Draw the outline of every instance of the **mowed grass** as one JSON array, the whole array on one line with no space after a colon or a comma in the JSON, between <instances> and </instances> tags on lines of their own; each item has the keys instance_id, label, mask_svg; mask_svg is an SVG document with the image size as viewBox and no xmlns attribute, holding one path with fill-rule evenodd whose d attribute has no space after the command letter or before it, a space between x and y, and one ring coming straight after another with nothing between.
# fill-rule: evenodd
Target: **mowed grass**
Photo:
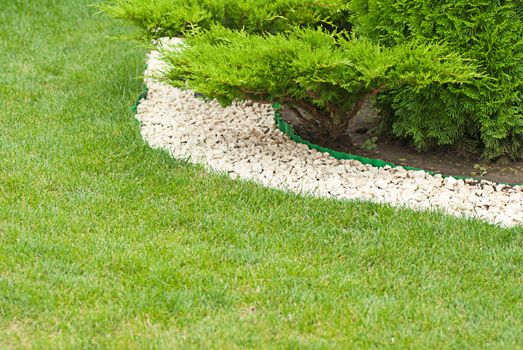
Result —
<instances>
[{"instance_id":1,"label":"mowed grass","mask_svg":"<svg viewBox=\"0 0 523 350\"><path fill-rule=\"evenodd\" d=\"M138 125L128 110L142 88L140 76L144 68L144 50L118 38L132 34L133 30L96 13L86 0L2 0L0 12L0 348L69 349L89 348L114 349L182 348L223 349L246 348L456 348L515 349L523 347L523 229L503 229L476 221L462 220L433 213L419 213L370 204L305 198L227 179L148 148L140 138Z\"/></svg>"}]
</instances>

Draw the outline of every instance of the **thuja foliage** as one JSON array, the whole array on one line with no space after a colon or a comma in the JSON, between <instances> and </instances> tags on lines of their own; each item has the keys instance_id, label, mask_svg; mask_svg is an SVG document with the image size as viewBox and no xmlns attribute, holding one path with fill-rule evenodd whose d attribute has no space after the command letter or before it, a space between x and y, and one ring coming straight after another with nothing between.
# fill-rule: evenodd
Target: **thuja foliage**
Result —
<instances>
[{"instance_id":1,"label":"thuja foliage","mask_svg":"<svg viewBox=\"0 0 523 350\"><path fill-rule=\"evenodd\" d=\"M412 138L418 148L425 149L433 145L455 145L482 151L485 159L495 159L505 155L513 159L523 158L523 2L499 0L464 0L444 1L422 0L352 0L357 34L374 42L391 47L414 41L421 43L444 43L449 49L475 61L484 74L483 78L475 80L474 84L459 87L430 85L416 91L408 85L381 95L380 101L383 108L390 111L389 122L395 135Z\"/></svg>"},{"instance_id":2,"label":"thuja foliage","mask_svg":"<svg viewBox=\"0 0 523 350\"><path fill-rule=\"evenodd\" d=\"M315 29L299 29L287 34L261 36L248 34L242 31L232 31L219 26L199 34L188 36L183 49L163 52L172 67L165 77L169 82L176 86L195 90L209 97L215 98L223 104L229 104L235 100L247 99L269 102L277 101L296 111L303 123L316 130L324 131L329 137L336 138L346 130L348 123L356 114L366 99L381 93L407 88L416 93L436 86L443 89L453 85L457 89L466 85L473 85L481 77L475 64L462 58L459 54L450 53L446 47L434 44L422 45L412 42L387 48L363 39L349 38Z\"/></svg>"},{"instance_id":3,"label":"thuja foliage","mask_svg":"<svg viewBox=\"0 0 523 350\"><path fill-rule=\"evenodd\" d=\"M350 26L349 22L348 1L344 0L117 0L102 4L101 8L114 17L130 21L143 28L149 37L174 36L183 36L187 31L197 28L207 29L216 24L233 29L242 29L251 33L274 33L288 30L295 26L309 26L316 27L320 26L329 30L338 29L348 30Z\"/></svg>"}]
</instances>

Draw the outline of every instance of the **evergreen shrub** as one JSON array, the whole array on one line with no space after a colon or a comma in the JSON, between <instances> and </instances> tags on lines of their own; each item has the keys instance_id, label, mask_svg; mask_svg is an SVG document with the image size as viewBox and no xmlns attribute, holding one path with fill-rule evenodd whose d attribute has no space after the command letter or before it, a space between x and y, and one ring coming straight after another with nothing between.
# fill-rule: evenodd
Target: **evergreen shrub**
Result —
<instances>
[{"instance_id":1,"label":"evergreen shrub","mask_svg":"<svg viewBox=\"0 0 523 350\"><path fill-rule=\"evenodd\" d=\"M460 55L448 52L446 47L434 44L424 45L409 43L388 48L377 45L365 39L348 38L316 29L298 29L290 33L261 36L248 34L242 31L232 31L219 26L208 31L187 37L182 50L167 50L163 54L172 66L165 78L175 86L193 89L226 105L235 100L251 99L257 101L273 102L277 101L296 111L302 118L302 122L310 127L323 132L329 137L336 138L345 131L349 122L368 98L392 90L407 88L415 92L431 87L474 85L475 80L481 78L474 63L462 59Z\"/></svg>"},{"instance_id":2,"label":"evergreen shrub","mask_svg":"<svg viewBox=\"0 0 523 350\"><path fill-rule=\"evenodd\" d=\"M105 3L100 8L114 17L130 21L145 30L149 37L176 36L183 36L186 32L196 28L207 29L216 24L232 29L242 29L251 33L275 33L285 31L297 26L323 27L327 29L349 30L349 5L347 0L118 0Z\"/></svg>"},{"instance_id":3,"label":"evergreen shrub","mask_svg":"<svg viewBox=\"0 0 523 350\"><path fill-rule=\"evenodd\" d=\"M367 38L384 46L391 47L413 41L423 44L443 43L452 51L476 62L484 77L475 81L473 85L453 86L428 86L417 91L408 86L382 94L379 100L383 109L388 111L388 124L396 135L413 139L418 149L426 149L434 145L449 145L482 152L485 159L490 160L505 156L514 159L523 158L523 2L499 0L462 0L444 1L422 0L351 0L354 14L355 30L359 36Z\"/></svg>"},{"instance_id":4,"label":"evergreen shrub","mask_svg":"<svg viewBox=\"0 0 523 350\"><path fill-rule=\"evenodd\" d=\"M102 7L115 17L131 20L145 29L149 36L188 36L184 50L165 54L174 66L166 77L175 86L188 87L224 103L246 98L271 102L281 101L303 117L303 122L332 137L337 137L364 101L373 97L382 115L382 130L397 137L407 139L420 151L442 146L479 154L486 160L505 158L515 160L523 158L523 0L463 0L443 1L421 0L131 0L116 0Z\"/></svg>"}]
</instances>

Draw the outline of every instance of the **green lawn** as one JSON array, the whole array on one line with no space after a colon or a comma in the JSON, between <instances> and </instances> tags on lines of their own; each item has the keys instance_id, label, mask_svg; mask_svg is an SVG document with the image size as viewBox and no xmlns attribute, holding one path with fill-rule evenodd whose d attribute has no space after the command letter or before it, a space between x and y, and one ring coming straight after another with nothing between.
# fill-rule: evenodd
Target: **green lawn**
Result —
<instances>
[{"instance_id":1,"label":"green lawn","mask_svg":"<svg viewBox=\"0 0 523 350\"><path fill-rule=\"evenodd\" d=\"M139 137L139 127L128 110L142 88L140 76L144 68L144 50L120 38L131 35L133 30L96 13L89 0L0 0L0 348L34 348L39 349L82 348L135 349L158 348L385 348L455 348L518 349L523 343L523 231L520 227L509 230L432 213L418 213L376 205L305 198L206 173L200 168L170 158L166 153L149 149Z\"/></svg>"}]
</instances>

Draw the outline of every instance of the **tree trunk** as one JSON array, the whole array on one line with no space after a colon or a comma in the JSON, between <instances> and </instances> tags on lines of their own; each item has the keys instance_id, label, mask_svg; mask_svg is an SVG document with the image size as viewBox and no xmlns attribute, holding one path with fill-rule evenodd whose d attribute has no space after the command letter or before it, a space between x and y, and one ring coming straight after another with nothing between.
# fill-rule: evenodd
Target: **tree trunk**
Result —
<instances>
[{"instance_id":1,"label":"tree trunk","mask_svg":"<svg viewBox=\"0 0 523 350\"><path fill-rule=\"evenodd\" d=\"M292 124L297 124L309 133L320 135L322 138L329 139L333 139L334 135L337 139L340 136L335 136L336 134L332 119L330 115L323 111L317 110L314 107L305 109L303 106L298 106L291 104L283 104L283 114L286 120Z\"/></svg>"},{"instance_id":2,"label":"tree trunk","mask_svg":"<svg viewBox=\"0 0 523 350\"><path fill-rule=\"evenodd\" d=\"M382 85L360 96L360 97L349 111L345 112L338 109L337 106L327 103L325 110L319 108L312 104L302 100L286 99L283 104L284 109L291 110L295 116L303 126L311 132L321 135L335 141L346 134L350 121L353 120L367 100L375 96L386 87ZM312 99L320 100L320 96L308 90L307 93Z\"/></svg>"}]
</instances>

